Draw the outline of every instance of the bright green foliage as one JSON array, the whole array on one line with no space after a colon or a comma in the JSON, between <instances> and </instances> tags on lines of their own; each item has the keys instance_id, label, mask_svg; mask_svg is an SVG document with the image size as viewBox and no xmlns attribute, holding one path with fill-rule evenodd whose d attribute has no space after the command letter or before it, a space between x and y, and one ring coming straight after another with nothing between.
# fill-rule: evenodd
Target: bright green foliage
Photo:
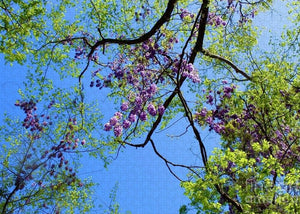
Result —
<instances>
[{"instance_id":1,"label":"bright green foliage","mask_svg":"<svg viewBox=\"0 0 300 214\"><path fill-rule=\"evenodd\" d=\"M299 67L293 51L299 52L299 48L293 43L294 37L292 41L285 40L285 45L281 50L283 54L269 53L265 52L263 57L255 59L255 64L251 82L246 85L246 90L235 89L228 97L222 95L223 87L219 87L220 95L223 99L216 98L216 104L217 114L214 106L211 111L208 107L206 116L196 115L198 121L201 126L207 125L218 132L216 124L220 124L221 129L220 133L222 141L221 149L216 149L208 161L207 170L203 171L204 176L200 178L196 176L194 181L181 183L192 201L191 205L195 207L202 213L226 213L239 212L235 204L239 205L245 213L296 213L300 209L299 196L299 178L296 174L299 170L299 141L300 137L299 132L300 122L299 124L300 108ZM222 195L216 190L215 186L220 186L225 192L227 196ZM207 119L215 115L215 124ZM298 30L296 29L288 29L289 34ZM229 202L232 198L236 202ZM290 61L284 61L289 57Z\"/></svg>"}]
</instances>

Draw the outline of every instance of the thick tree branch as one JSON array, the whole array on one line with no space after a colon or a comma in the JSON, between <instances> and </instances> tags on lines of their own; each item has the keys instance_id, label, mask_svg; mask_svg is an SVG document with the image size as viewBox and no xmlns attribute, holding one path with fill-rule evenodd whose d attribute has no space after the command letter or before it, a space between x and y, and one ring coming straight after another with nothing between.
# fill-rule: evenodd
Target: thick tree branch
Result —
<instances>
[{"instance_id":1,"label":"thick tree branch","mask_svg":"<svg viewBox=\"0 0 300 214\"><path fill-rule=\"evenodd\" d=\"M209 0L203 0L203 3L200 10L201 11L201 15L198 32L197 40L195 45L192 51L189 61L189 63L194 63L197 53L203 50L203 45L205 33L206 26L208 17L209 7Z\"/></svg>"},{"instance_id":2,"label":"thick tree branch","mask_svg":"<svg viewBox=\"0 0 300 214\"><path fill-rule=\"evenodd\" d=\"M250 76L236 66L234 63L227 59L221 56L214 54L211 53L207 50L202 49L201 52L202 53L206 56L208 56L212 58L217 59L227 64L231 67L238 73L244 76L247 80L251 81L253 79Z\"/></svg>"},{"instance_id":3,"label":"thick tree branch","mask_svg":"<svg viewBox=\"0 0 300 214\"><path fill-rule=\"evenodd\" d=\"M151 30L139 37L135 39L124 39L126 40L118 39L113 39L109 38L105 39L105 38L96 42L91 48L90 53L89 51L88 57L91 57L96 49L98 47L104 45L108 43L111 44L128 45L137 44L147 40L157 32L161 27L164 24L169 20L174 9L175 5L178 0L169 0L167 7L164 13L161 17L155 24L151 29Z\"/></svg>"}]
</instances>

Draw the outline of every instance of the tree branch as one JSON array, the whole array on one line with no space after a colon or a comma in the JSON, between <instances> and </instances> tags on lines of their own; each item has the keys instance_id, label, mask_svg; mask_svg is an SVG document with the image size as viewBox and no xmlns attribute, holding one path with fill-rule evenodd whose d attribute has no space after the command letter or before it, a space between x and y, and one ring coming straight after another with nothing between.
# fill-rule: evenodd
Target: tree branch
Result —
<instances>
[{"instance_id":1,"label":"tree branch","mask_svg":"<svg viewBox=\"0 0 300 214\"><path fill-rule=\"evenodd\" d=\"M203 143L199 132L195 126L191 111L190 110L185 99L184 98L180 90L178 93L181 102L184 108L186 115L195 135L196 138L199 144L201 154L203 163L206 168L207 164L207 160L208 162L206 149Z\"/></svg>"},{"instance_id":2,"label":"tree branch","mask_svg":"<svg viewBox=\"0 0 300 214\"><path fill-rule=\"evenodd\" d=\"M207 22L208 12L208 8L209 0L203 0L203 3L200 10L201 12L201 16L198 33L197 40L197 41L192 51L189 61L189 63L194 63L197 53L201 50L202 50L203 43L205 32L205 27ZM167 109L167 108L175 96L177 95L178 91L181 87L186 78L186 77L181 76L176 88L174 89L172 93L163 104L164 108ZM153 133L157 127L160 123L163 115L159 115L157 119L154 123L145 140L141 147L143 147L148 143Z\"/></svg>"},{"instance_id":3,"label":"tree branch","mask_svg":"<svg viewBox=\"0 0 300 214\"><path fill-rule=\"evenodd\" d=\"M150 140L151 144L156 155L158 155L166 164L168 168L172 175L173 174L178 180L182 181L171 169L169 166L169 164L176 167L180 167L185 168L189 170L198 176L200 176L196 171L191 168L195 168L195 167L183 165L181 164L176 164L168 160L159 153L156 148L153 140L151 138Z\"/></svg>"},{"instance_id":4,"label":"tree branch","mask_svg":"<svg viewBox=\"0 0 300 214\"><path fill-rule=\"evenodd\" d=\"M203 50L203 44L205 33L206 26L208 17L209 7L209 0L203 0L203 2L200 11L201 11L201 15L198 32L197 40L195 45L192 51L189 61L189 63L194 63L197 53Z\"/></svg>"},{"instance_id":5,"label":"tree branch","mask_svg":"<svg viewBox=\"0 0 300 214\"><path fill-rule=\"evenodd\" d=\"M241 204L237 201L231 198L227 193L223 191L219 184L216 184L215 186L217 190L224 199L233 205L238 209L239 213L242 213L243 211Z\"/></svg>"},{"instance_id":6,"label":"tree branch","mask_svg":"<svg viewBox=\"0 0 300 214\"><path fill-rule=\"evenodd\" d=\"M234 63L227 59L219 55L213 54L211 53L207 50L202 49L201 52L202 53L206 56L208 56L212 58L217 59L227 64L231 67L238 73L244 76L247 80L252 81L252 78L247 74L236 66Z\"/></svg>"},{"instance_id":7,"label":"tree branch","mask_svg":"<svg viewBox=\"0 0 300 214\"><path fill-rule=\"evenodd\" d=\"M169 0L167 7L164 13L161 17L155 24L151 29L151 30L139 37L135 39L124 39L126 40L119 39L115 39L109 38L105 39L105 38L96 42L91 48L90 53L89 51L88 57L92 56L92 55L98 46L105 45L106 43L124 45L128 45L137 44L147 40L152 36L160 29L162 25L166 23L170 18L175 6L175 3L179 0Z\"/></svg>"}]
</instances>

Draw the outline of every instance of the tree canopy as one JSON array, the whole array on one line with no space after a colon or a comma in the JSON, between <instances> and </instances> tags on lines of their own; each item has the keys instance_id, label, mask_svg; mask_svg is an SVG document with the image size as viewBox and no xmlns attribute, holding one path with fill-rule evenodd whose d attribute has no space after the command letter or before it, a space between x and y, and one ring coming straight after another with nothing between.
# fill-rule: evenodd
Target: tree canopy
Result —
<instances>
[{"instance_id":1,"label":"tree canopy","mask_svg":"<svg viewBox=\"0 0 300 214\"><path fill-rule=\"evenodd\" d=\"M101 159L104 167L108 167L112 157L128 147L141 148L151 146L158 158L165 162L167 168L179 181L191 203L182 206L178 212L182 214L195 211L199 213L296 213L300 208L299 188L300 160L300 86L299 65L300 3L296 0L277 1L267 0L172 0L166 1L150 0L76 0L72 1L0 0L0 51L6 64L21 64L26 75L23 88L19 90L20 97L14 105L24 113L24 118L13 117L8 113L1 128L0 207L1 213L89 213L94 207L92 196L94 183L92 179L78 176L81 158ZM156 145L161 139L158 131L166 136L177 136L184 144L187 135L193 135L198 148L197 155L202 161L196 165L188 165L171 161L159 151ZM256 18L275 9L275 3L280 4L286 13L288 22L283 27L270 32L270 36L262 35L262 27L256 25ZM217 146L212 153L208 151L205 136L208 132L218 136ZM92 94L100 93L111 101L103 106ZM168 133L175 123L186 129L185 133ZM187 175L184 179L174 171L176 167L187 169ZM119 213L119 206L116 202L106 213ZM115 202L116 189L112 189L111 198Z\"/></svg>"}]
</instances>

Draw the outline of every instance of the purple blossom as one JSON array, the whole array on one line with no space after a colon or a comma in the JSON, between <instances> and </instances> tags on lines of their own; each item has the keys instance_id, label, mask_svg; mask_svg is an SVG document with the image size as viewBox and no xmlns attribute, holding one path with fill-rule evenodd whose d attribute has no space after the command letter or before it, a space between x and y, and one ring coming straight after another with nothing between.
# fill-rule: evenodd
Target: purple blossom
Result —
<instances>
[{"instance_id":1,"label":"purple blossom","mask_svg":"<svg viewBox=\"0 0 300 214\"><path fill-rule=\"evenodd\" d=\"M182 76L185 77L186 77L192 80L192 82L197 83L199 83L201 80L198 73L194 68L193 64L190 63L185 65L184 66L182 73ZM183 62L184 65L187 62Z\"/></svg>"},{"instance_id":2,"label":"purple blossom","mask_svg":"<svg viewBox=\"0 0 300 214\"><path fill-rule=\"evenodd\" d=\"M186 66L186 69L190 72L194 71L194 67L192 63L188 63Z\"/></svg>"},{"instance_id":3,"label":"purple blossom","mask_svg":"<svg viewBox=\"0 0 300 214\"><path fill-rule=\"evenodd\" d=\"M236 164L234 162L230 161L228 161L228 165L227 168L230 169L236 166Z\"/></svg>"},{"instance_id":4,"label":"purple blossom","mask_svg":"<svg viewBox=\"0 0 300 214\"><path fill-rule=\"evenodd\" d=\"M210 125L214 124L213 123L213 118L211 117L207 117L207 119L205 121Z\"/></svg>"},{"instance_id":5,"label":"purple blossom","mask_svg":"<svg viewBox=\"0 0 300 214\"><path fill-rule=\"evenodd\" d=\"M151 116L155 116L157 113L157 112L153 104L150 103L147 108L147 110Z\"/></svg>"},{"instance_id":6,"label":"purple blossom","mask_svg":"<svg viewBox=\"0 0 300 214\"><path fill-rule=\"evenodd\" d=\"M207 23L207 24L212 25L213 25L213 20L211 19L209 19Z\"/></svg>"},{"instance_id":7,"label":"purple blossom","mask_svg":"<svg viewBox=\"0 0 300 214\"><path fill-rule=\"evenodd\" d=\"M223 127L222 123L218 123L214 124L213 128L216 133L220 134L224 132L225 130L224 125Z\"/></svg>"},{"instance_id":8,"label":"purple blossom","mask_svg":"<svg viewBox=\"0 0 300 214\"><path fill-rule=\"evenodd\" d=\"M223 89L225 94L228 94L233 92L233 88L228 86L224 86L224 88Z\"/></svg>"},{"instance_id":9,"label":"purple blossom","mask_svg":"<svg viewBox=\"0 0 300 214\"><path fill-rule=\"evenodd\" d=\"M205 117L207 114L207 109L205 108L203 108L199 113L200 116Z\"/></svg>"},{"instance_id":10,"label":"purple blossom","mask_svg":"<svg viewBox=\"0 0 300 214\"><path fill-rule=\"evenodd\" d=\"M209 95L205 98L207 98L207 103L211 105L213 105L213 96L211 95Z\"/></svg>"},{"instance_id":11,"label":"purple blossom","mask_svg":"<svg viewBox=\"0 0 300 214\"><path fill-rule=\"evenodd\" d=\"M234 114L230 116L230 118L235 119L239 118L238 117L238 115L236 114Z\"/></svg>"},{"instance_id":12,"label":"purple blossom","mask_svg":"<svg viewBox=\"0 0 300 214\"><path fill-rule=\"evenodd\" d=\"M118 120L119 119L115 116L111 118L109 122L110 125L113 126L117 124Z\"/></svg>"},{"instance_id":13,"label":"purple blossom","mask_svg":"<svg viewBox=\"0 0 300 214\"><path fill-rule=\"evenodd\" d=\"M185 17L190 15L188 11L184 9L181 8L180 10L181 10L180 18L183 20Z\"/></svg>"},{"instance_id":14,"label":"purple blossom","mask_svg":"<svg viewBox=\"0 0 300 214\"><path fill-rule=\"evenodd\" d=\"M129 106L128 102L124 102L124 104L123 102L120 108L123 112L124 111L128 110Z\"/></svg>"},{"instance_id":15,"label":"purple blossom","mask_svg":"<svg viewBox=\"0 0 300 214\"><path fill-rule=\"evenodd\" d=\"M210 25L216 24L214 25L219 26L221 26L219 25L226 26L227 23L220 17L222 16L217 15L214 13L210 13L209 12L208 17L207 23Z\"/></svg>"},{"instance_id":16,"label":"purple blossom","mask_svg":"<svg viewBox=\"0 0 300 214\"><path fill-rule=\"evenodd\" d=\"M142 102L142 98L138 96L137 96L135 100L135 104L139 106L141 106L143 101Z\"/></svg>"},{"instance_id":17,"label":"purple blossom","mask_svg":"<svg viewBox=\"0 0 300 214\"><path fill-rule=\"evenodd\" d=\"M148 89L147 91L148 93L153 95L154 94L157 92L157 88L156 84L152 83Z\"/></svg>"},{"instance_id":18,"label":"purple blossom","mask_svg":"<svg viewBox=\"0 0 300 214\"><path fill-rule=\"evenodd\" d=\"M118 120L122 119L123 114L121 112L117 112L113 115L117 117L117 119L120 119Z\"/></svg>"},{"instance_id":19,"label":"purple blossom","mask_svg":"<svg viewBox=\"0 0 300 214\"><path fill-rule=\"evenodd\" d=\"M191 73L190 74L189 78L191 79L193 83L200 83L201 82L201 78L200 80L198 73L195 71L194 71Z\"/></svg>"},{"instance_id":20,"label":"purple blossom","mask_svg":"<svg viewBox=\"0 0 300 214\"><path fill-rule=\"evenodd\" d=\"M120 79L124 76L124 72L125 73L123 69L119 68L119 69L114 72L116 73L114 73L116 78Z\"/></svg>"},{"instance_id":21,"label":"purple blossom","mask_svg":"<svg viewBox=\"0 0 300 214\"><path fill-rule=\"evenodd\" d=\"M231 98L229 97L231 97L231 93L225 93L223 97Z\"/></svg>"},{"instance_id":22,"label":"purple blossom","mask_svg":"<svg viewBox=\"0 0 300 214\"><path fill-rule=\"evenodd\" d=\"M187 71L183 71L182 74L183 77L188 77L189 73Z\"/></svg>"},{"instance_id":23,"label":"purple blossom","mask_svg":"<svg viewBox=\"0 0 300 214\"><path fill-rule=\"evenodd\" d=\"M138 115L141 109L141 106L137 106L139 105L135 106L134 107L130 113L131 114Z\"/></svg>"},{"instance_id":24,"label":"purple blossom","mask_svg":"<svg viewBox=\"0 0 300 214\"><path fill-rule=\"evenodd\" d=\"M261 137L258 133L254 131L254 132L251 133L251 135L253 139L251 139L255 142L260 140L261 138Z\"/></svg>"},{"instance_id":25,"label":"purple blossom","mask_svg":"<svg viewBox=\"0 0 300 214\"><path fill-rule=\"evenodd\" d=\"M208 18L211 19L214 17L215 17L215 13L213 13L209 12L208 14Z\"/></svg>"},{"instance_id":26,"label":"purple blossom","mask_svg":"<svg viewBox=\"0 0 300 214\"><path fill-rule=\"evenodd\" d=\"M143 49L147 51L148 49L149 51L149 46L145 43L143 43L142 46Z\"/></svg>"},{"instance_id":27,"label":"purple blossom","mask_svg":"<svg viewBox=\"0 0 300 214\"><path fill-rule=\"evenodd\" d=\"M288 148L286 144L284 142L280 142L279 144L282 150L286 150Z\"/></svg>"},{"instance_id":28,"label":"purple blossom","mask_svg":"<svg viewBox=\"0 0 300 214\"><path fill-rule=\"evenodd\" d=\"M139 117L142 121L146 121L147 120L147 116L146 112L142 111L139 116Z\"/></svg>"},{"instance_id":29,"label":"purple blossom","mask_svg":"<svg viewBox=\"0 0 300 214\"><path fill-rule=\"evenodd\" d=\"M290 128L287 124L284 128L285 132L288 133L290 132Z\"/></svg>"},{"instance_id":30,"label":"purple blossom","mask_svg":"<svg viewBox=\"0 0 300 214\"><path fill-rule=\"evenodd\" d=\"M124 129L128 129L130 127L131 123L129 120L124 120L123 123L123 127Z\"/></svg>"},{"instance_id":31,"label":"purple blossom","mask_svg":"<svg viewBox=\"0 0 300 214\"><path fill-rule=\"evenodd\" d=\"M121 136L122 134L123 129L122 126L118 125L119 126L115 126L114 129L114 135L117 137Z\"/></svg>"},{"instance_id":32,"label":"purple blossom","mask_svg":"<svg viewBox=\"0 0 300 214\"><path fill-rule=\"evenodd\" d=\"M283 138L283 134L278 130L275 131L275 132L278 138L281 139Z\"/></svg>"},{"instance_id":33,"label":"purple blossom","mask_svg":"<svg viewBox=\"0 0 300 214\"><path fill-rule=\"evenodd\" d=\"M161 104L158 108L158 111L159 115L163 115L165 110L165 107L162 105Z\"/></svg>"},{"instance_id":34,"label":"purple blossom","mask_svg":"<svg viewBox=\"0 0 300 214\"><path fill-rule=\"evenodd\" d=\"M145 57L147 60L151 58L152 58L151 53L150 52L146 52Z\"/></svg>"},{"instance_id":35,"label":"purple blossom","mask_svg":"<svg viewBox=\"0 0 300 214\"><path fill-rule=\"evenodd\" d=\"M218 16L215 21L216 22L216 26L218 26L222 23L222 19Z\"/></svg>"},{"instance_id":36,"label":"purple blossom","mask_svg":"<svg viewBox=\"0 0 300 214\"><path fill-rule=\"evenodd\" d=\"M284 153L282 152L284 151L278 151L275 156L279 159L281 159L282 158Z\"/></svg>"},{"instance_id":37,"label":"purple blossom","mask_svg":"<svg viewBox=\"0 0 300 214\"><path fill-rule=\"evenodd\" d=\"M112 129L112 125L111 127L110 123L106 123L104 126L104 130L106 131L110 131Z\"/></svg>"},{"instance_id":38,"label":"purple blossom","mask_svg":"<svg viewBox=\"0 0 300 214\"><path fill-rule=\"evenodd\" d=\"M129 121L131 122L135 122L136 120L136 115L131 113L128 118Z\"/></svg>"}]
</instances>

